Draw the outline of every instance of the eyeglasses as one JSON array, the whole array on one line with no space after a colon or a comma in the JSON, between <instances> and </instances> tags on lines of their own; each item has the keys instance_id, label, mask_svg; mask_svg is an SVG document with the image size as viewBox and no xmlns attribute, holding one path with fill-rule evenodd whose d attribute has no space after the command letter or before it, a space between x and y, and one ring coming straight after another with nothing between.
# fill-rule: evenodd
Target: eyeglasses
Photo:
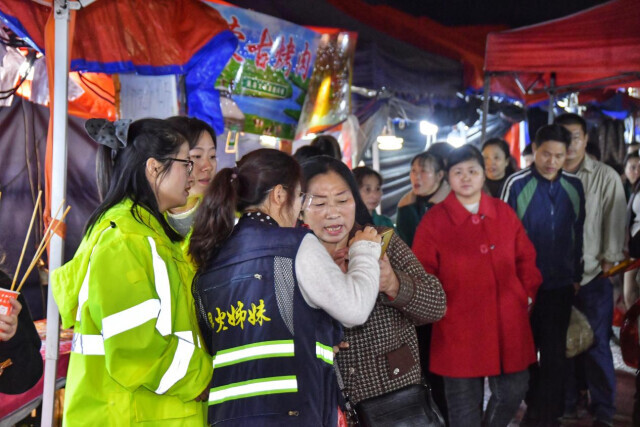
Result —
<instances>
[{"instance_id":1,"label":"eyeglasses","mask_svg":"<svg viewBox=\"0 0 640 427\"><path fill-rule=\"evenodd\" d=\"M194 167L194 163L192 160L175 158L168 158L167 160L175 161L187 164L187 171L188 175L191 175L192 172Z\"/></svg>"},{"instance_id":2,"label":"eyeglasses","mask_svg":"<svg viewBox=\"0 0 640 427\"><path fill-rule=\"evenodd\" d=\"M302 211L308 208L308 206L313 198L313 196L304 192L300 192L298 195L299 199L300 197L301 205L301 211ZM264 193L267 194L275 189L275 187L273 187L269 189ZM286 186L281 186L285 189L287 189L290 187Z\"/></svg>"}]
</instances>

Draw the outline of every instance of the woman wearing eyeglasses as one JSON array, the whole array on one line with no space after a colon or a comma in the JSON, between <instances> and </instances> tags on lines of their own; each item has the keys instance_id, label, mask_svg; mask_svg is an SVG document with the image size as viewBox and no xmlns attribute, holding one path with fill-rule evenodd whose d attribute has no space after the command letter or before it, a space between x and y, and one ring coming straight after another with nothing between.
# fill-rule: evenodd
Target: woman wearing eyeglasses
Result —
<instances>
[{"instance_id":1,"label":"woman wearing eyeglasses","mask_svg":"<svg viewBox=\"0 0 640 427\"><path fill-rule=\"evenodd\" d=\"M421 382L421 370L415 325L437 321L443 316L446 306L445 295L437 278L426 273L409 248L397 235L393 234L386 253L378 262L380 266L380 279L375 306L366 323L358 328L346 325L344 341L349 347L341 349L337 356L338 367L344 384L344 390L352 404L361 404L386 393L395 393L395 404L382 409L391 412L396 422L400 423L403 416L416 416L411 412L402 410L402 405L414 403L407 399ZM362 202L354 176L344 164L327 156L318 156L305 161L302 165L309 201L303 210L303 218L321 242L324 248L343 269L351 268L353 261L350 237L371 221L366 205ZM427 418L413 418L414 425L430 425ZM380 227L379 232L393 229ZM423 399L421 405L427 402Z\"/></svg>"},{"instance_id":2,"label":"woman wearing eyeglasses","mask_svg":"<svg viewBox=\"0 0 640 427\"><path fill-rule=\"evenodd\" d=\"M190 254L200 269L193 288L202 336L213 357L214 374L209 395L209 424L241 426L268 425L308 425L333 427L337 425L338 389L333 368L333 347L341 341L341 324L355 326L365 322L375 302L380 274L377 260L380 255L380 238L372 227L354 235L350 252L351 262L349 269L344 272L336 265L315 236L304 228L294 228L299 214L308 199L301 192L301 172L298 163L290 156L277 150L261 149L245 155L235 168L226 168L217 173L198 211L190 244ZM235 211L241 212L242 216L234 228Z\"/></svg>"},{"instance_id":3,"label":"woman wearing eyeglasses","mask_svg":"<svg viewBox=\"0 0 640 427\"><path fill-rule=\"evenodd\" d=\"M211 358L201 346L190 288L192 270L184 260L178 243L183 239L167 222L163 214L169 209L184 205L188 195L188 180L194 164L188 158L189 147L186 140L163 120L145 119L134 122L127 128L125 124L93 118L84 125L94 140L101 144L100 170L106 173L102 181L110 183L102 202L88 220L84 238L73 259L53 273L52 285L64 328L74 326L74 337L66 387L64 425L109 425L202 426L205 421L205 404L199 396L207 389L212 375Z\"/></svg>"}]
</instances>

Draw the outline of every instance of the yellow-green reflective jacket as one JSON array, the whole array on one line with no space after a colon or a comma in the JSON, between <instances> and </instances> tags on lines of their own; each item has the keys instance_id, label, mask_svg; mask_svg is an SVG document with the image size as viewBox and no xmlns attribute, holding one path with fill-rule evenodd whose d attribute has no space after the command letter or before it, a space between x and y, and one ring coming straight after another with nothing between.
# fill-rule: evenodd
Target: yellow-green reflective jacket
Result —
<instances>
[{"instance_id":1,"label":"yellow-green reflective jacket","mask_svg":"<svg viewBox=\"0 0 640 427\"><path fill-rule=\"evenodd\" d=\"M179 244L170 241L157 220L142 208L137 208L142 224L131 213L132 201L125 200L107 211L84 238L73 260L54 272L52 283L54 297L59 307L64 327L74 326L74 338L67 380L64 413L64 426L83 425L124 426L141 424L159 426L202 426L205 422L205 405L193 401L208 385L212 376L212 360L201 345L191 292L192 270L184 260Z\"/></svg>"}]
</instances>

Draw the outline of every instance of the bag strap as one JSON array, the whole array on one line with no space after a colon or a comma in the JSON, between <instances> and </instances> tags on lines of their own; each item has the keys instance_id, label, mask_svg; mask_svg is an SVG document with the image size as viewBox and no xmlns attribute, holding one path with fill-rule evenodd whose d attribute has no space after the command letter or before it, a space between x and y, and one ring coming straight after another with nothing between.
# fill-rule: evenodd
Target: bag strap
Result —
<instances>
[{"instance_id":1,"label":"bag strap","mask_svg":"<svg viewBox=\"0 0 640 427\"><path fill-rule=\"evenodd\" d=\"M334 364L333 365L336 376L338 386L345 402L345 407L346 411L345 414L347 418L351 420L354 425L358 425L359 421L355 407L356 406L352 403L348 394L345 390L344 381L340 372L337 361L334 360Z\"/></svg>"}]
</instances>

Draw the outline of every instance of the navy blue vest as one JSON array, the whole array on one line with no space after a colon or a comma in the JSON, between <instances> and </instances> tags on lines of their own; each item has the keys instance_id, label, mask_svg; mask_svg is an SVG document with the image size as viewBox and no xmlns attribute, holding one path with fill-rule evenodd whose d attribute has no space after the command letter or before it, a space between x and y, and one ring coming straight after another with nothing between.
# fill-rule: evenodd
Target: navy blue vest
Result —
<instances>
[{"instance_id":1,"label":"navy blue vest","mask_svg":"<svg viewBox=\"0 0 640 427\"><path fill-rule=\"evenodd\" d=\"M312 308L305 302L295 280L295 258L302 240L309 231L298 228L280 228L243 217L238 223L231 236L193 285L204 339L214 359L214 371L209 400L208 424L242 426L271 425L336 426L337 422L338 389L333 368L332 346L337 344L341 337L341 327L322 310Z\"/></svg>"}]
</instances>

